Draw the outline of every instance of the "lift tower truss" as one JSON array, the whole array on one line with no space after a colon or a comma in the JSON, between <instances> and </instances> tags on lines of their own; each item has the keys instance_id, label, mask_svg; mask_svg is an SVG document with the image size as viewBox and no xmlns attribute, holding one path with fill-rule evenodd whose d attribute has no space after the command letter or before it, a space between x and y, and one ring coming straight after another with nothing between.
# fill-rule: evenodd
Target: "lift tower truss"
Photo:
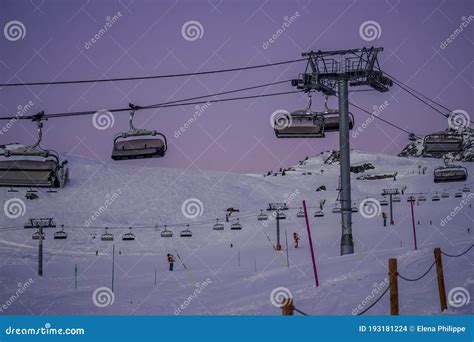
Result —
<instances>
[{"instance_id":1,"label":"lift tower truss","mask_svg":"<svg viewBox=\"0 0 474 342\"><path fill-rule=\"evenodd\" d=\"M341 187L340 194L342 222L341 255L354 254L354 247L352 233L351 195L350 172L349 109L348 86L355 87L366 86L380 92L387 92L394 82L384 75L380 68L378 60L378 55L384 48L364 48L357 49L328 51L312 51L301 54L308 59L305 73L300 74L298 79L292 80L292 86L306 92L317 91L329 96L338 96L339 112L340 167Z\"/></svg>"}]
</instances>

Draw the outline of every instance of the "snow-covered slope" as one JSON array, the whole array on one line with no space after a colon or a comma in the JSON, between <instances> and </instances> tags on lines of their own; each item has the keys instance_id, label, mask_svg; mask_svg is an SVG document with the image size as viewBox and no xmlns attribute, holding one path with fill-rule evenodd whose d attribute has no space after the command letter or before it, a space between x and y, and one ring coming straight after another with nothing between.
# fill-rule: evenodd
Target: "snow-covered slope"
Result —
<instances>
[{"instance_id":1,"label":"snow-covered slope","mask_svg":"<svg viewBox=\"0 0 474 342\"><path fill-rule=\"evenodd\" d=\"M353 230L356 253L340 257L340 215L331 213L337 197L339 165L325 164L326 154L310 158L286 171L284 175L269 176L125 166L116 162L101 163L76 156L68 156L71 175L70 183L56 194L40 190L38 200L29 201L24 198L26 189L13 194L3 189L0 193L2 204L13 198L21 198L27 207L23 216L11 219L2 214L0 237L0 304L7 303L0 314L104 314L205 315L209 314L278 315L282 311L271 304L270 295L275 288L284 287L290 290L299 309L310 314L353 314L358 306L367 307L385 285L388 258L397 257L400 273L407 277L416 277L425 271L433 261L433 247L440 247L448 253L458 254L474 242L472 195L463 192L464 198L454 198L454 193L466 185L474 188L471 175L466 183L434 184L432 177L433 168L442 164L440 160L396 157L353 151L351 157L352 164L371 163L376 167L362 174L398 173L396 179L360 180L352 174L352 197L356 207L366 197L379 199L382 188L407 188L401 202L394 204L395 226L383 227L381 215L369 219L353 213ZM439 314L439 306L436 276L434 270L418 282L399 281L401 314ZM68 240L52 240L54 229L46 229L44 277L36 277L37 242L31 239L32 230L20 229L29 217L53 217L58 225L65 224ZM472 291L474 250L462 257L444 259L446 288L465 287ZM283 251L275 252L276 230L275 220L257 221L256 216L270 202L288 202L287 220L280 221ZM308 241L304 219L295 217L304 199L309 207L311 229L321 286L315 288ZM115 248L114 303L103 308L93 304L93 292L100 287L111 287L112 244ZM415 205L418 251L414 251L410 209L406 199L408 193L426 193L429 201ZM215 218L225 219L225 210L230 207L238 209L223 231L212 231ZM367 314L389 314L388 296L384 296ZM177 260L174 272L167 272L167 253L179 254L187 269ZM431 193L449 191L450 197L437 202L430 202ZM99 240L107 225L115 236L114 243ZM322 198L326 200L324 217L312 217ZM18 286L32 278L32 284L12 302ZM456 314L472 312L472 304L458 308L451 308L448 313ZM193 205L188 206L187 218L182 212L183 203L197 203L198 216L193 219ZM136 241L121 241L120 236L127 231L132 226ZM194 235L190 238L180 238L179 233L187 223ZM175 233L173 238L159 237L165 224ZM244 228L240 231L230 230L230 225L238 216ZM300 248L293 248L292 236L295 231L301 235ZM455 211L452 220L443 225L441 220ZM474 168L471 163L463 163L473 176ZM78 269L78 286L75 290L75 264ZM289 263L287 268L286 235L290 246L288 251ZM314 191L324 184L328 191ZM467 204L457 211L463 199ZM418 174L426 166L426 174Z\"/></svg>"}]
</instances>

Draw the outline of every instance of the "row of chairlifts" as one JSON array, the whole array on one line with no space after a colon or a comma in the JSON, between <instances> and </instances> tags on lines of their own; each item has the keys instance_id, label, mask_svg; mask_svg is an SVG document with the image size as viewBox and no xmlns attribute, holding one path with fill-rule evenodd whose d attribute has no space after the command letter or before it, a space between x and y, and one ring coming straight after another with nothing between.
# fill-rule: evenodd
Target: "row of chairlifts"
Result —
<instances>
[{"instance_id":1,"label":"row of chairlifts","mask_svg":"<svg viewBox=\"0 0 474 342\"><path fill-rule=\"evenodd\" d=\"M173 237L173 233L171 230L170 231L166 225L165 224L164 230L161 231L160 236L163 238L171 238ZM191 237L193 235L191 230L189 229L189 225L186 225L186 229L182 230L180 233L180 237L184 238Z\"/></svg>"},{"instance_id":2,"label":"row of chairlifts","mask_svg":"<svg viewBox=\"0 0 474 342\"><path fill-rule=\"evenodd\" d=\"M132 104L129 104L130 109L129 124L129 131L118 133L114 138L113 150L111 157L114 160L121 160L138 159L163 157L167 150L167 139L163 134L153 130L149 130L141 128L135 128L133 124L133 120L136 110L141 108Z\"/></svg>"},{"instance_id":3,"label":"row of chairlifts","mask_svg":"<svg viewBox=\"0 0 474 342\"><path fill-rule=\"evenodd\" d=\"M311 110L312 99L310 93L308 93L309 100L309 104L307 108L289 113L274 119L274 127L275 135L279 138L321 138L325 137L325 132L339 131L339 111L335 109L330 109L327 104L328 100L328 96L325 97L324 111L320 112L315 112ZM354 125L354 116L349 112L349 128L352 129ZM299 76L304 77L305 73Z\"/></svg>"},{"instance_id":4,"label":"row of chairlifts","mask_svg":"<svg viewBox=\"0 0 474 342\"><path fill-rule=\"evenodd\" d=\"M56 240L64 240L68 238L68 234L64 231L64 226L62 225L60 230L54 233L53 238ZM40 238L40 230L38 229L33 233L32 238L34 240L39 240ZM46 236L44 232L43 231L42 238L44 240Z\"/></svg>"},{"instance_id":5,"label":"row of chairlifts","mask_svg":"<svg viewBox=\"0 0 474 342\"><path fill-rule=\"evenodd\" d=\"M130 227L129 230L129 232L123 234L122 237L122 241L134 241L135 239L135 235L136 234L132 233L132 227ZM101 241L112 241L114 240L114 236L113 234L108 232L108 228L105 228L105 232L101 235Z\"/></svg>"},{"instance_id":6,"label":"row of chairlifts","mask_svg":"<svg viewBox=\"0 0 474 342\"><path fill-rule=\"evenodd\" d=\"M235 222L231 224L230 229L231 230L242 230L242 223L241 225L238 218L236 218ZM224 224L219 222L219 219L216 219L216 223L212 226L213 230L218 231L223 231L224 229Z\"/></svg>"},{"instance_id":7,"label":"row of chairlifts","mask_svg":"<svg viewBox=\"0 0 474 342\"><path fill-rule=\"evenodd\" d=\"M35 187L50 188L53 193L52 188L61 188L68 182L69 176L69 172L67 166L67 160L61 161L57 152L50 150L44 149L40 146L42 138L43 118L45 112L41 112L33 116L33 122L36 122L37 128L37 139L35 143L29 146L18 147L12 149L4 147L0 155L2 158L0 161L0 186L5 187L10 187L10 192L15 192L14 187Z\"/></svg>"}]
</instances>

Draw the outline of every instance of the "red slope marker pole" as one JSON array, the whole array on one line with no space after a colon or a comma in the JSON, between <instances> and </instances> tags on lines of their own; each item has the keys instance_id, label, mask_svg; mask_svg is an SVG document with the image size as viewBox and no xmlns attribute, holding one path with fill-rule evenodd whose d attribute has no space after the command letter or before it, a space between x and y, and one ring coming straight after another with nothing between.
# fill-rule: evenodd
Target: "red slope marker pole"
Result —
<instances>
[{"instance_id":1,"label":"red slope marker pole","mask_svg":"<svg viewBox=\"0 0 474 342\"><path fill-rule=\"evenodd\" d=\"M307 212L306 203L304 199L303 201L303 205L307 230L310 248L312 260L314 274L315 280L315 286L318 287L319 285L318 277L315 259L313 245L312 241L310 227Z\"/></svg>"},{"instance_id":2,"label":"red slope marker pole","mask_svg":"<svg viewBox=\"0 0 474 342\"><path fill-rule=\"evenodd\" d=\"M413 202L415 201L410 201L411 208L412 222L413 229L414 245L416 251L417 249L417 245L416 230L414 214L414 207Z\"/></svg>"}]
</instances>

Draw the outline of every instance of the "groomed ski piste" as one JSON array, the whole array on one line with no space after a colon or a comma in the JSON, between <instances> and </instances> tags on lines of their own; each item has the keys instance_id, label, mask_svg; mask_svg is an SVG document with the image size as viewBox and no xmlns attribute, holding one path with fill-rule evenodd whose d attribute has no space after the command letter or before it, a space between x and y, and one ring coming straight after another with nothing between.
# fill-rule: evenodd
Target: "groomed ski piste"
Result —
<instances>
[{"instance_id":1,"label":"groomed ski piste","mask_svg":"<svg viewBox=\"0 0 474 342\"><path fill-rule=\"evenodd\" d=\"M0 315L281 315L281 309L273 302L283 292L291 292L296 308L309 315L356 315L375 302L388 285L388 258L398 258L398 272L406 278L418 278L433 264L433 248L440 247L445 254L458 255L474 244L474 201L472 176L474 171L473 163L456 163L466 167L470 175L466 182L433 183L433 169L443 164L441 159L405 158L351 151L351 164L372 163L376 168L357 174L352 173L352 199L359 212L353 214L354 255L340 256L341 216L332 212L338 196L339 163L324 164L329 152L312 157L286 171L284 175L242 174L134 166L95 161L69 154L70 183L56 193L39 190L39 200L25 200L26 188L14 193L0 190L2 204L13 198L21 199L25 205L19 217L10 219L2 213L0 240ZM441 313L435 267L416 283L399 279L400 315L464 315L473 313L473 301L461 306L448 304L450 309ZM446 292L461 286L474 294L474 249L459 258L443 257ZM400 203L394 203L394 225L383 226L382 212L388 212L388 207L382 206L375 217L362 217L359 206L364 198L382 200L381 189L406 187ZM37 277L38 240L31 240L34 230L22 228L26 221L35 217L53 217L58 227L45 229L44 252L44 277ZM256 221L259 213L275 202L286 202L290 209L285 212L287 219L280 221L283 250L276 253L276 220ZM296 218L304 199L307 205L320 285L315 289L310 251L304 218ZM406 200L411 193L417 198L422 192L427 198L426 202L416 202L414 206L418 250L415 252L410 204ZM364 315L390 315L389 294L387 294ZM356 178L368 174L387 174L395 172L397 179L363 180ZM113 294L106 290L100 295L100 287L112 287L112 258L113 244L115 248ZM63 224L69 237L65 240L53 240L53 234L60 229ZM166 256L169 252L176 256L175 271L169 272ZM100 241L105 226L114 236L114 242ZM323 217L313 217L322 199L326 200ZM131 226L135 241L122 241L121 237ZM211 228L217 218L226 225L224 231L215 231ZM448 191L449 197L433 203L431 196ZM193 235L187 239L179 236L187 223ZM241 210L230 215L230 222L225 222L225 210L230 207ZM172 238L160 237L164 225L174 232ZM294 249L292 235L297 231L301 238L299 248ZM236 217L243 226L242 230L229 230ZM471 189L459 198L453 196L466 186ZM326 185L326 191L315 191L321 185ZM287 265L286 235L289 247ZM77 289L74 281L77 264Z\"/></svg>"}]
</instances>

